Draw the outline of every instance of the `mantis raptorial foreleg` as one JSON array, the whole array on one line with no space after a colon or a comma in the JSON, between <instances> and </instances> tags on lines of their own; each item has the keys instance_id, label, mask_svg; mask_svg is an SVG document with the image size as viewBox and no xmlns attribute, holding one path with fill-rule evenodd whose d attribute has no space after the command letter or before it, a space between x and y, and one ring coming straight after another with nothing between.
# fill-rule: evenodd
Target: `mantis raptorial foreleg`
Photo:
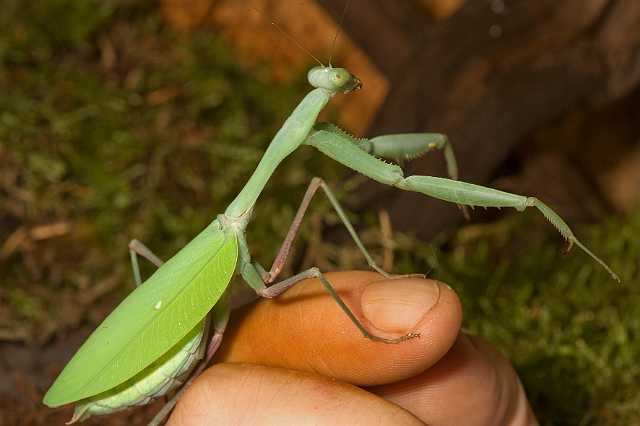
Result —
<instances>
[{"instance_id":1,"label":"mantis raptorial foreleg","mask_svg":"<svg viewBox=\"0 0 640 426\"><path fill-rule=\"evenodd\" d=\"M361 139L355 138L331 123L319 123L313 129L318 130L323 130L330 133L337 134L350 141L361 150L371 155L389 159L413 159L423 155L433 150L442 150L445 158L447 170L450 177L457 180L458 176L458 170L457 163L453 149L446 135L435 133L410 133L378 136L371 139ZM306 211L318 188L322 188L345 226L371 268L387 277L392 276L377 265L361 241L336 197L328 186L322 179L315 177L311 182L300 205L283 243L264 282L268 284L273 282L283 268ZM260 275L265 277L264 271L260 271ZM467 217L466 210L461 206L463 211ZM255 267L261 268L259 264Z\"/></svg>"},{"instance_id":2,"label":"mantis raptorial foreleg","mask_svg":"<svg viewBox=\"0 0 640 426\"><path fill-rule=\"evenodd\" d=\"M401 160L411 160L426 154L433 150L442 150L445 160L448 176L454 180L458 180L458 167L453 148L446 135L437 133L408 133L404 134L395 134L379 136L369 139L364 139L361 148L368 146L365 142L370 142L371 147L367 152L375 156L383 158Z\"/></svg>"},{"instance_id":3,"label":"mantis raptorial foreleg","mask_svg":"<svg viewBox=\"0 0 640 426\"><path fill-rule=\"evenodd\" d=\"M318 188L322 188L337 214L366 260L368 264L372 269L386 277L392 276L378 266L362 242L341 205L327 184L320 177L314 177L308 187L279 251L265 280L265 284L269 284L273 282L281 272L292 247L294 239L297 235L303 219L312 199L317 192Z\"/></svg>"},{"instance_id":4,"label":"mantis raptorial foreleg","mask_svg":"<svg viewBox=\"0 0 640 426\"><path fill-rule=\"evenodd\" d=\"M458 165L452 145L446 135L438 133L415 133L393 134L377 136L370 139L362 138L357 138L333 124L324 122L316 124L313 129L317 132L321 131L337 135L340 139L349 141L359 149L373 156L395 161L416 159L434 150L442 150L445 159L448 176L452 179L458 180ZM308 138L306 144L311 144Z\"/></svg>"},{"instance_id":5,"label":"mantis raptorial foreleg","mask_svg":"<svg viewBox=\"0 0 640 426\"><path fill-rule=\"evenodd\" d=\"M344 140L348 140L359 149L373 156L398 162L418 158L434 150L442 150L444 157L448 176L454 180L458 180L458 167L453 147L446 135L438 133L415 133L393 134L377 136L370 139L362 138L356 138L333 124L329 123L318 123L313 129L317 131L323 131L336 136ZM457 204L466 219L470 218L467 207L462 204ZM357 162L357 155L350 159ZM311 135L307 143L310 144Z\"/></svg>"},{"instance_id":6,"label":"mantis raptorial foreleg","mask_svg":"<svg viewBox=\"0 0 640 426\"><path fill-rule=\"evenodd\" d=\"M569 227L561 217L537 198L518 195L456 180L429 176L411 176L405 178L401 168L396 165L389 164L377 158L366 153L360 146L362 141L351 138L348 134L316 127L316 131L312 132L305 143L315 147L325 154L339 162L378 182L405 190L417 192L442 200L472 207L511 207L521 211L528 207L536 207L569 243L569 249L574 243L578 246L609 272L614 279L620 281L618 277L608 266L577 239Z\"/></svg>"}]
</instances>

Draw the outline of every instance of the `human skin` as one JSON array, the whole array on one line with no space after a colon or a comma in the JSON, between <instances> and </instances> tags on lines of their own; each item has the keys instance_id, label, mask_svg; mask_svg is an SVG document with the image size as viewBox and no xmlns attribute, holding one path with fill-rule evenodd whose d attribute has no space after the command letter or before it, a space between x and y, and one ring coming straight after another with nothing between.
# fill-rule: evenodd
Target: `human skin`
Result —
<instances>
[{"instance_id":1,"label":"human skin","mask_svg":"<svg viewBox=\"0 0 640 426\"><path fill-rule=\"evenodd\" d=\"M444 426L465 424L470 426L497 425L537 425L517 375L507 360L489 345L460 331L462 316L460 302L454 291L445 284L432 280L417 278L386 279L374 272L350 271L326 274L339 294L370 331L387 338L415 331L421 336L399 344L385 344L365 339L315 279L303 281L275 300L262 300L235 313L213 365L197 379L180 400L168 423L172 426L185 426L210 424L249 425L336 425L417 425Z\"/></svg>"}]
</instances>

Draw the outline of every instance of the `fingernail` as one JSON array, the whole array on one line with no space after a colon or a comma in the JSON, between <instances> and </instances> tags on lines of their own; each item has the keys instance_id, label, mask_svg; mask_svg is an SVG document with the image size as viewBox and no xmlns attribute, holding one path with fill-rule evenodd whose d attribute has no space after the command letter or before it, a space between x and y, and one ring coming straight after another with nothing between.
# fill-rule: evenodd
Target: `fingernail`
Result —
<instances>
[{"instance_id":1,"label":"fingernail","mask_svg":"<svg viewBox=\"0 0 640 426\"><path fill-rule=\"evenodd\" d=\"M440 294L440 287L434 280L414 279L391 279L373 282L364 289L361 300L361 305L364 316L377 328L388 332L405 333L412 331L429 311L437 304Z\"/></svg>"}]
</instances>

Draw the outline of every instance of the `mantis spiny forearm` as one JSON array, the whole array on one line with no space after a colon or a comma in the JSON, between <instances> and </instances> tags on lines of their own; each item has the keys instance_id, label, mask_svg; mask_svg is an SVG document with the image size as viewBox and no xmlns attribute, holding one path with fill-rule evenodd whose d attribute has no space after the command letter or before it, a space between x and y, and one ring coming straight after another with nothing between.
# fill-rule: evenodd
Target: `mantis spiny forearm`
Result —
<instances>
[{"instance_id":1,"label":"mantis spiny forearm","mask_svg":"<svg viewBox=\"0 0 640 426\"><path fill-rule=\"evenodd\" d=\"M439 133L416 133L394 134L377 136L370 139L362 138L356 138L351 135L332 123L319 123L314 126L314 132L310 137L321 130L336 134L342 140L347 140L351 142L367 153L376 157L397 161L404 160L411 160L422 156L433 150L442 150L446 162L447 172L450 178L456 180L458 179L458 167L453 148L447 136Z\"/></svg>"},{"instance_id":2,"label":"mantis spiny forearm","mask_svg":"<svg viewBox=\"0 0 640 426\"><path fill-rule=\"evenodd\" d=\"M620 281L619 277L596 255L577 239L570 228L559 215L537 198L518 195L494 189L455 180L430 176L413 176L405 177L400 168L363 153L363 141L355 139L343 131L336 131L334 127L316 126L315 130L309 137L305 143L315 147L325 154L337 161L381 183L405 190L417 192L442 200L472 207L511 207L521 212L528 207L536 207L551 224L555 226L560 233L569 243L569 250L574 243L584 251L605 269L615 280ZM392 135L389 137L401 143L403 135ZM416 139L416 135L410 135L412 142ZM394 153L385 153L390 156Z\"/></svg>"}]
</instances>

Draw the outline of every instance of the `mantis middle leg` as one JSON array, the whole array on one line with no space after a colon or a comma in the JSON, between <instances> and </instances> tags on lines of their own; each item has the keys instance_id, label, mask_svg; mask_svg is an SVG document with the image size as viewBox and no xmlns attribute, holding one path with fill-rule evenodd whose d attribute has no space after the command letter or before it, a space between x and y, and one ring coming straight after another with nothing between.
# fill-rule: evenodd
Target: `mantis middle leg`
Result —
<instances>
[{"instance_id":1,"label":"mantis middle leg","mask_svg":"<svg viewBox=\"0 0 640 426\"><path fill-rule=\"evenodd\" d=\"M259 296L267 298L275 298L296 284L308 278L317 278L332 298L365 337L371 340L386 343L398 343L420 336L413 332L397 338L385 338L371 333L345 303L336 291L331 283L317 267L313 267L286 279L268 286L280 273L289 253L300 226L305 213L313 197L319 188L323 189L343 223L372 268L386 277L392 276L379 268L362 243L344 211L333 193L322 179L315 177L309 185L283 243L277 255L269 273L258 263L251 260L247 243L243 233L238 235L240 255L240 273L245 281Z\"/></svg>"},{"instance_id":2,"label":"mantis middle leg","mask_svg":"<svg viewBox=\"0 0 640 426\"><path fill-rule=\"evenodd\" d=\"M392 276L378 266L362 242L341 205L327 184L320 177L314 177L308 187L301 203L278 253L274 261L270 270L264 279L265 285L274 282L284 266L300 227L305 214L313 197L319 188L323 190L350 235L372 269L386 277Z\"/></svg>"},{"instance_id":3,"label":"mantis middle leg","mask_svg":"<svg viewBox=\"0 0 640 426\"><path fill-rule=\"evenodd\" d=\"M261 278L255 264L245 262L243 267L241 267L241 273L245 281L261 296L267 298L274 298L281 294L296 284L308 278L317 278L321 283L324 288L363 335L365 337L373 341L394 344L402 342L419 336L419 333L409 333L397 338L385 338L377 335L369 331L337 293L331 283L317 267L313 267L284 280L267 287Z\"/></svg>"}]
</instances>

